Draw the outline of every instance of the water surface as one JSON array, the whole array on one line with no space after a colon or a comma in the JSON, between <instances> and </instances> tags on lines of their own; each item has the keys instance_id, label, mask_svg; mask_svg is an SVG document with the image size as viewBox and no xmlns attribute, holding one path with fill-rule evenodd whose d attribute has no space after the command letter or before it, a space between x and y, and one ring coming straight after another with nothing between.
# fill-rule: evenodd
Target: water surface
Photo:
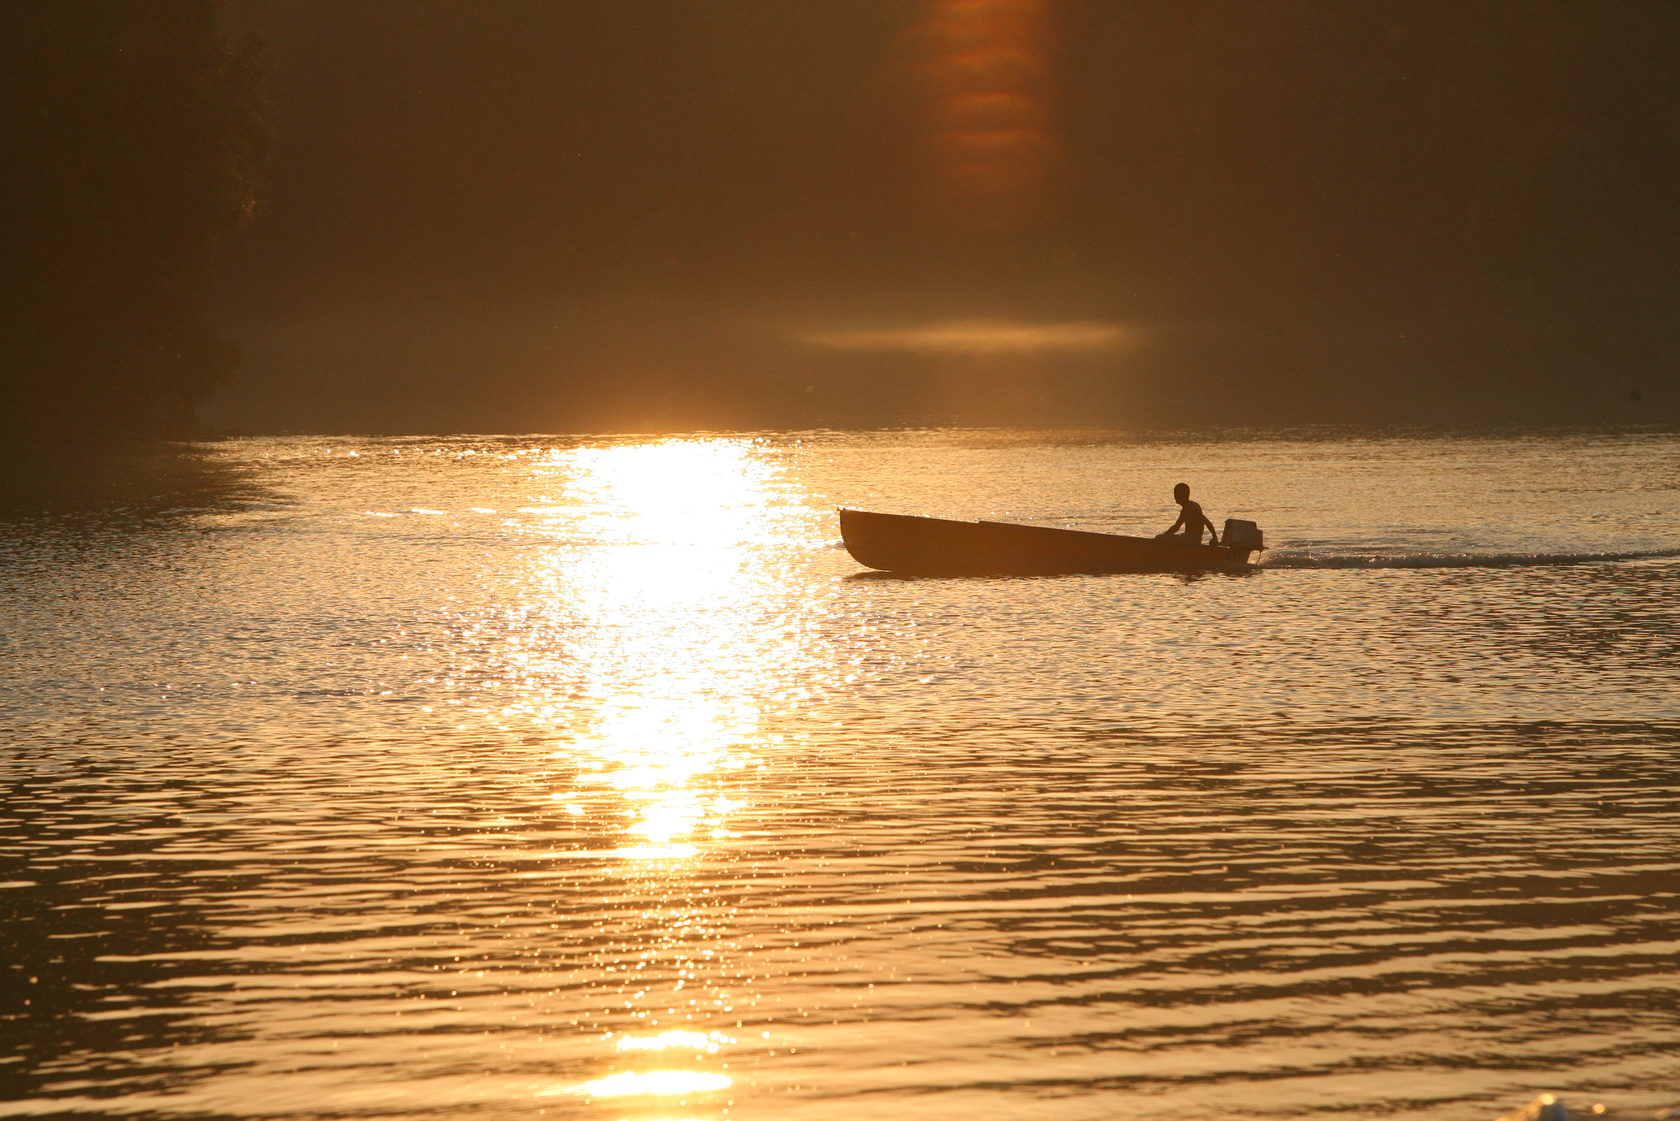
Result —
<instances>
[{"instance_id":1,"label":"water surface","mask_svg":"<svg viewBox=\"0 0 1680 1121\"><path fill-rule=\"evenodd\" d=\"M942 431L745 437L270 439L202 446L194 453L241 486L110 510L11 518L0 551L5 628L0 877L6 951L0 1115L195 1117L964 1118L1490 1117L1547 1089L1632 1109L1672 1105L1680 1073L1680 439L1660 432L1482 437L1261 433L1209 438ZM863 574L838 545L834 505L1150 533L1167 527L1181 478L1212 515L1259 520L1274 550L1248 575L909 580Z\"/></svg>"}]
</instances>

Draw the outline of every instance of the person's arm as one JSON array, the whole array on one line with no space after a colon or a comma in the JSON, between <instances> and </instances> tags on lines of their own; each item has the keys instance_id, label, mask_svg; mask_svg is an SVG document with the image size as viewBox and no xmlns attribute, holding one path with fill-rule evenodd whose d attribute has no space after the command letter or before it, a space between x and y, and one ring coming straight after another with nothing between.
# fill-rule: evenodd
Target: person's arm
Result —
<instances>
[{"instance_id":1,"label":"person's arm","mask_svg":"<svg viewBox=\"0 0 1680 1121\"><path fill-rule=\"evenodd\" d=\"M1217 546L1220 544L1217 531L1210 519L1206 516L1204 511L1202 519L1210 535L1211 539L1210 544Z\"/></svg>"}]
</instances>

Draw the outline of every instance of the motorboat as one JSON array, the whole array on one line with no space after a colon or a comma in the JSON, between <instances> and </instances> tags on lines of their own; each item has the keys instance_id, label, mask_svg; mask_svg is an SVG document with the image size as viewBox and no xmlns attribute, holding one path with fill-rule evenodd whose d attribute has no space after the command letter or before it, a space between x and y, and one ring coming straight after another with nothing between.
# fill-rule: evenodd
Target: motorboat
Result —
<instances>
[{"instance_id":1,"label":"motorboat","mask_svg":"<svg viewBox=\"0 0 1680 1121\"><path fill-rule=\"evenodd\" d=\"M1251 521L1227 519L1218 545L1192 544L1182 540L1138 537L1075 529L982 520L968 521L840 508L838 512L844 545L856 562L873 569L904 575L950 576L963 575L1031 575L1241 571L1250 567L1250 556L1264 548L1262 531Z\"/></svg>"}]
</instances>

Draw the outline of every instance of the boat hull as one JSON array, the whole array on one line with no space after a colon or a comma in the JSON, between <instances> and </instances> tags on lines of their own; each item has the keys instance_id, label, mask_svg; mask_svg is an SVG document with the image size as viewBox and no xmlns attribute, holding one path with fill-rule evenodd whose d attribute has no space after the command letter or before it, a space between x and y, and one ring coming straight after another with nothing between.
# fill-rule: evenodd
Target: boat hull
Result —
<instances>
[{"instance_id":1,"label":"boat hull","mask_svg":"<svg viewBox=\"0 0 1680 1121\"><path fill-rule=\"evenodd\" d=\"M844 544L853 559L866 567L906 575L1036 575L1232 571L1247 569L1251 550L1209 545L1193 545L1086 531L985 521L963 521L842 509L838 512Z\"/></svg>"}]
</instances>

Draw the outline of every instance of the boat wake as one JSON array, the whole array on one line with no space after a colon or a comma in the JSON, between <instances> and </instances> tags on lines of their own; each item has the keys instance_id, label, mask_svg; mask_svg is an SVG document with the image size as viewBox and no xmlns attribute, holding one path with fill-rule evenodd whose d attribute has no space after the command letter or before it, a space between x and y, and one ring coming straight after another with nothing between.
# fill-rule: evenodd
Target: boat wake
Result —
<instances>
[{"instance_id":1,"label":"boat wake","mask_svg":"<svg viewBox=\"0 0 1680 1121\"><path fill-rule=\"evenodd\" d=\"M1300 550L1279 550L1268 553L1258 567L1268 569L1430 569L1559 566L1658 559L1680 557L1680 548L1673 549L1621 552L1580 553L1433 554L1427 553L1389 554L1349 554Z\"/></svg>"}]
</instances>

